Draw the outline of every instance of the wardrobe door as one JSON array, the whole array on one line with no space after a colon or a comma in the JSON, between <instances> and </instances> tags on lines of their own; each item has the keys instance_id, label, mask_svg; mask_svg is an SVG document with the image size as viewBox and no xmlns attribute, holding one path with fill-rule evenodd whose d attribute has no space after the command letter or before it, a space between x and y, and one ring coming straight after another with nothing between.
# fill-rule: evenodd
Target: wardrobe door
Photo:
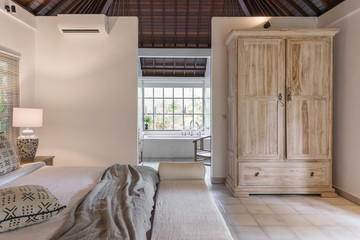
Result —
<instances>
[{"instance_id":1,"label":"wardrobe door","mask_svg":"<svg viewBox=\"0 0 360 240\"><path fill-rule=\"evenodd\" d=\"M252 159L260 159L264 160L277 159L282 159L283 155L284 131L284 112L285 60L285 49L284 40L278 39L240 38L238 41L238 98L238 154L241 160Z\"/></svg>"},{"instance_id":2,"label":"wardrobe door","mask_svg":"<svg viewBox=\"0 0 360 240\"><path fill-rule=\"evenodd\" d=\"M331 159L331 139L332 131L331 126L332 122L331 95L332 84L331 75L331 38L315 38L305 39L290 39L287 43L287 78L286 83L287 99L286 108L287 112L286 116L287 136L287 159Z\"/></svg>"}]
</instances>

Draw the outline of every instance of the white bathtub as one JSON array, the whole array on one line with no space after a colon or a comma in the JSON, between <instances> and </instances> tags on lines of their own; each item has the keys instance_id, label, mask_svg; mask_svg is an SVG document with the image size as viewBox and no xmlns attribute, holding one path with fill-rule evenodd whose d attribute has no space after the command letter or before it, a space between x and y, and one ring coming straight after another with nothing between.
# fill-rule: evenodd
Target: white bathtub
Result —
<instances>
[{"instance_id":1,"label":"white bathtub","mask_svg":"<svg viewBox=\"0 0 360 240\"><path fill-rule=\"evenodd\" d=\"M141 138L143 138L143 160L148 161L166 159L180 159L184 160L193 159L194 155L194 149L193 140L194 140L199 138L203 136L193 136L171 135L145 135Z\"/></svg>"},{"instance_id":2,"label":"white bathtub","mask_svg":"<svg viewBox=\"0 0 360 240\"><path fill-rule=\"evenodd\" d=\"M175 135L145 135L144 134L143 139L156 139L169 140L173 139L178 140L194 140L202 137L204 136L191 136Z\"/></svg>"}]
</instances>

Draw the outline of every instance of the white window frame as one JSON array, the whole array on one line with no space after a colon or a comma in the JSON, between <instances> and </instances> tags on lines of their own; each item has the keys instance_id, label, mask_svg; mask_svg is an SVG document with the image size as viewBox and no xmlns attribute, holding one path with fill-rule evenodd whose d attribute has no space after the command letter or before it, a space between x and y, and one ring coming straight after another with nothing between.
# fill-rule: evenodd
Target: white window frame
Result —
<instances>
[{"instance_id":1,"label":"white window frame","mask_svg":"<svg viewBox=\"0 0 360 240\"><path fill-rule=\"evenodd\" d=\"M168 115L173 115L173 129L150 129L146 131L181 131L184 129L190 129L190 126L185 126L185 115L192 115L192 120L194 129L197 129L197 127L194 120L194 116L198 115L202 115L202 128L206 127L205 109L206 105L205 96L205 81L203 80L188 78L190 79L178 78L150 78L142 81L142 117L143 123L145 115L150 115L145 112L145 103L144 88L202 88L202 114L190 113L185 113L184 99L192 99L193 103L192 105L194 106L194 91L192 91L192 98L185 98L183 92L183 98L182 105L183 113L175 113L169 114L161 113L163 116ZM176 115L183 115L183 129L174 129L174 123L175 125L174 119ZM155 127L155 123L154 114L152 114L153 127ZM169 99L164 97L164 91L162 100ZM164 125L165 117L163 117L163 127ZM152 99L156 99L153 94ZM174 94L172 98L174 100ZM153 103L154 108L155 103Z\"/></svg>"}]
</instances>

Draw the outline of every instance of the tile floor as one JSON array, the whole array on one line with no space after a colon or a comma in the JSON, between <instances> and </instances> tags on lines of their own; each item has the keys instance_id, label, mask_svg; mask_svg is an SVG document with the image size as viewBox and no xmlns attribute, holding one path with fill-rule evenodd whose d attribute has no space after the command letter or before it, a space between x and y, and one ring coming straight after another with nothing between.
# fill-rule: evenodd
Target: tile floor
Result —
<instances>
[{"instance_id":1,"label":"tile floor","mask_svg":"<svg viewBox=\"0 0 360 240\"><path fill-rule=\"evenodd\" d=\"M356 239L360 240L360 206L357 205L341 197L333 198L322 198L318 196L304 195L255 195L248 198L234 198L224 184L211 184L209 180L209 175L207 174L206 182L211 193L233 236L234 240L322 240L351 240ZM157 169L158 163L145 163Z\"/></svg>"}]
</instances>

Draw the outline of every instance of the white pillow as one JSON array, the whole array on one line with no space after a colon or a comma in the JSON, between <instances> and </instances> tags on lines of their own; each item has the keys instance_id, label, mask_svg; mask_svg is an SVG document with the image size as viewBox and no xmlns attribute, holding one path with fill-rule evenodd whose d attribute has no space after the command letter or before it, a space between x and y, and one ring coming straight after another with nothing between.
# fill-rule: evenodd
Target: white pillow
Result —
<instances>
[{"instance_id":1,"label":"white pillow","mask_svg":"<svg viewBox=\"0 0 360 240\"><path fill-rule=\"evenodd\" d=\"M205 176L205 166L203 162L194 162L192 163L160 163L158 169L161 181L166 180L203 180Z\"/></svg>"},{"instance_id":2,"label":"white pillow","mask_svg":"<svg viewBox=\"0 0 360 240\"><path fill-rule=\"evenodd\" d=\"M56 215L62 211L65 207L64 205L60 204L57 198L45 187L37 185L25 185L23 186L19 186L1 189L0 190L0 232L4 232L31 225L42 222L51 217Z\"/></svg>"},{"instance_id":3,"label":"white pillow","mask_svg":"<svg viewBox=\"0 0 360 240\"><path fill-rule=\"evenodd\" d=\"M1 132L0 135L0 176L15 170L19 168L20 167L19 160L13 147L8 137L5 133Z\"/></svg>"}]
</instances>

